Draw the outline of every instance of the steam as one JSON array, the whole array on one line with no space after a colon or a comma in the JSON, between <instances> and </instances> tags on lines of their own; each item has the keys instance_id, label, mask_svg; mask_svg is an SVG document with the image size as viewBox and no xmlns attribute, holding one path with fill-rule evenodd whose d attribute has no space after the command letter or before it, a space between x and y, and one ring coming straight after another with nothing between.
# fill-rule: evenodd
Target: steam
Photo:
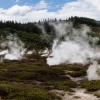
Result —
<instances>
[{"instance_id":1,"label":"steam","mask_svg":"<svg viewBox=\"0 0 100 100\"><path fill-rule=\"evenodd\" d=\"M87 71L87 76L88 80L100 80L100 65L97 65L99 64L95 61L92 65L90 65Z\"/></svg>"},{"instance_id":2,"label":"steam","mask_svg":"<svg viewBox=\"0 0 100 100\"><path fill-rule=\"evenodd\" d=\"M29 55L30 55L36 52L35 50L31 50L26 53Z\"/></svg>"},{"instance_id":3,"label":"steam","mask_svg":"<svg viewBox=\"0 0 100 100\"><path fill-rule=\"evenodd\" d=\"M2 37L2 40L0 44L0 52L1 62L3 59L14 60L21 60L23 57L26 51L26 49L24 47L24 43L22 43L22 41L18 38L16 34L10 34L5 38L7 39L3 39Z\"/></svg>"},{"instance_id":4,"label":"steam","mask_svg":"<svg viewBox=\"0 0 100 100\"><path fill-rule=\"evenodd\" d=\"M41 54L41 56L47 57L49 54L49 49L47 47L44 51L40 51L39 54Z\"/></svg>"},{"instance_id":5,"label":"steam","mask_svg":"<svg viewBox=\"0 0 100 100\"><path fill-rule=\"evenodd\" d=\"M57 65L65 63L67 64L71 63L72 64L78 63L79 64L85 64L95 61L93 60L98 60L100 58L100 54L99 47L96 46L96 44L99 40L99 38L97 37L93 37L90 35L89 34L91 31L89 27L85 25L83 25L79 28L73 28L73 24L69 22L70 23L66 23L62 22L64 23L59 23L53 24L55 23L49 23L54 26L56 33L56 38L53 43L52 50L50 51L52 51L50 55L47 59L47 64L52 65Z\"/></svg>"}]
</instances>

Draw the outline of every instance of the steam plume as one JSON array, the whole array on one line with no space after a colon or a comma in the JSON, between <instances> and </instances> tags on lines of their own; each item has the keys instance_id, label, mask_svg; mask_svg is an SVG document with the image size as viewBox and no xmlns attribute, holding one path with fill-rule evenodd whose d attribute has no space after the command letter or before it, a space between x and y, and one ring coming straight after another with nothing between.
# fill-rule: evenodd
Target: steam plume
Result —
<instances>
[{"instance_id":1,"label":"steam plume","mask_svg":"<svg viewBox=\"0 0 100 100\"><path fill-rule=\"evenodd\" d=\"M24 43L22 43L22 41L18 38L16 34L12 35L14 34L10 34L5 38L7 39L3 39L3 40L0 44L0 55L2 59L15 60L21 60L23 57L25 53L26 49L24 47Z\"/></svg>"},{"instance_id":2,"label":"steam plume","mask_svg":"<svg viewBox=\"0 0 100 100\"><path fill-rule=\"evenodd\" d=\"M87 71L87 76L88 80L100 80L100 65L97 65L99 64L95 61L92 65L90 65Z\"/></svg>"},{"instance_id":3,"label":"steam plume","mask_svg":"<svg viewBox=\"0 0 100 100\"><path fill-rule=\"evenodd\" d=\"M55 39L52 47L52 51L50 55L47 59L47 63L50 65L56 65L64 63L68 64L69 63L73 64L76 63L82 64L86 64L90 62L100 58L100 53L97 46L96 45L97 41L98 43L99 38L95 37L92 37L87 33L91 32L90 28L88 26L84 25L81 26L81 28L73 28L73 24L71 23L59 23L61 24L57 23L55 24L53 23L49 23L54 26L56 33L56 39Z\"/></svg>"}]
</instances>

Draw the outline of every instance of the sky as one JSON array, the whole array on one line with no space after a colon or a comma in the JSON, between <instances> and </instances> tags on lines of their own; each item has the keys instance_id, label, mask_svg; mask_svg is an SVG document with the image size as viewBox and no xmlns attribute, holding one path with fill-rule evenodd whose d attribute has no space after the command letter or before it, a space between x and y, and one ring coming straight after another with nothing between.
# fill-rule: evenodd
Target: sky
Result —
<instances>
[{"instance_id":1,"label":"sky","mask_svg":"<svg viewBox=\"0 0 100 100\"><path fill-rule=\"evenodd\" d=\"M36 22L40 20L49 19L47 18L52 19L56 19L54 18L61 19L67 19L72 16L86 17L91 18L98 20L100 20L100 8L99 3L100 5L100 0L0 0L0 20L12 20L20 22Z\"/></svg>"}]
</instances>

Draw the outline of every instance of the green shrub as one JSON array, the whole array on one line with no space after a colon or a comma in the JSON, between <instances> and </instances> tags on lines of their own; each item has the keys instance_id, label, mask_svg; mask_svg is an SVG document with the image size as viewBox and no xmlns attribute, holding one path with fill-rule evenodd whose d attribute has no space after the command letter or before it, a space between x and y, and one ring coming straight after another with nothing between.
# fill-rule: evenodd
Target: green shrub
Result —
<instances>
[{"instance_id":1,"label":"green shrub","mask_svg":"<svg viewBox=\"0 0 100 100\"><path fill-rule=\"evenodd\" d=\"M46 89L55 89L62 90L71 91L71 88L76 88L77 87L77 83L74 82L70 80L66 80L68 81L62 81L54 82L56 81L52 82L47 82L45 85L47 86Z\"/></svg>"},{"instance_id":2,"label":"green shrub","mask_svg":"<svg viewBox=\"0 0 100 100\"><path fill-rule=\"evenodd\" d=\"M84 69L85 68L80 66L76 66L72 65L74 66L70 65L66 67L66 70L73 71L80 71Z\"/></svg>"},{"instance_id":3,"label":"green shrub","mask_svg":"<svg viewBox=\"0 0 100 100\"><path fill-rule=\"evenodd\" d=\"M72 72L68 72L68 76L69 75L73 77L77 77L86 76L86 71L84 70L80 70L82 71Z\"/></svg>"},{"instance_id":4,"label":"green shrub","mask_svg":"<svg viewBox=\"0 0 100 100\"><path fill-rule=\"evenodd\" d=\"M86 81L81 83L80 85L85 88L86 88L87 91L96 91L100 89L100 81L99 80L97 81Z\"/></svg>"},{"instance_id":5,"label":"green shrub","mask_svg":"<svg viewBox=\"0 0 100 100\"><path fill-rule=\"evenodd\" d=\"M18 83L20 84L16 83L3 83L1 84L0 85L0 95L2 99L7 100L20 100L18 99L23 100L55 100L55 99L59 100L62 99L58 96L55 95L57 94L52 93L47 91L42 88L38 87L34 87L32 84L28 84Z\"/></svg>"}]
</instances>

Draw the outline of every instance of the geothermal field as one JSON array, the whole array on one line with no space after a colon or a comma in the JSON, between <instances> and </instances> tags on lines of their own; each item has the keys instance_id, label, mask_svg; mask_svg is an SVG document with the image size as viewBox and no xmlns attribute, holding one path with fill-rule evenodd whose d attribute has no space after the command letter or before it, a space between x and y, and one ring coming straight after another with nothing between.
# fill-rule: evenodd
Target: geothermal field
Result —
<instances>
[{"instance_id":1,"label":"geothermal field","mask_svg":"<svg viewBox=\"0 0 100 100\"><path fill-rule=\"evenodd\" d=\"M0 100L100 100L100 0L0 0Z\"/></svg>"},{"instance_id":2,"label":"geothermal field","mask_svg":"<svg viewBox=\"0 0 100 100\"><path fill-rule=\"evenodd\" d=\"M41 34L30 33L26 31L16 30L4 29L0 30L0 36L1 34L0 43L0 96L1 100L99 100L100 98L100 46L99 41L100 43L100 34L99 27L93 27L85 24L81 24L75 25L70 21L66 21L68 22L62 21L54 22L50 21L49 23L48 21L49 35L47 29L45 26L44 22L41 22L41 24L36 23L35 26L39 31Z\"/></svg>"}]
</instances>

